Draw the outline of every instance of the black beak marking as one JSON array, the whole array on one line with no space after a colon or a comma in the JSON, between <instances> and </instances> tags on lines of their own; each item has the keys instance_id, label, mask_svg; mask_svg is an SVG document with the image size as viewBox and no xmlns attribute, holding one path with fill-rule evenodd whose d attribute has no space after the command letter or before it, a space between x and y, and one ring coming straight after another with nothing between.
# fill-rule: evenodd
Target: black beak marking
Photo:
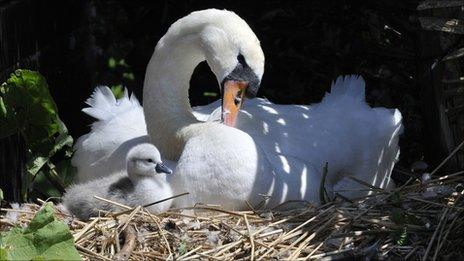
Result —
<instances>
[{"instance_id":1,"label":"black beak marking","mask_svg":"<svg viewBox=\"0 0 464 261\"><path fill-rule=\"evenodd\" d=\"M172 174L173 171L168 167L162 163L157 163L155 169L155 170L157 173L161 173Z\"/></svg>"},{"instance_id":2,"label":"black beak marking","mask_svg":"<svg viewBox=\"0 0 464 261\"><path fill-rule=\"evenodd\" d=\"M227 76L224 79L221 83L221 89L223 89L225 82L229 80L247 82L248 86L245 93L245 97L250 99L256 97L260 86L260 81L258 77L248 65L243 55L241 53L236 57L239 62L232 72Z\"/></svg>"}]
</instances>

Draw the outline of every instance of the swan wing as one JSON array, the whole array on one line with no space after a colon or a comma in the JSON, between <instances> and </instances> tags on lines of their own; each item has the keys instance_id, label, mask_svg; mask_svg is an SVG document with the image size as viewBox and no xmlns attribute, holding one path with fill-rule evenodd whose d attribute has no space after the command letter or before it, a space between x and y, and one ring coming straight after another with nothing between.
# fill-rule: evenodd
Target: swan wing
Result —
<instances>
[{"instance_id":1,"label":"swan wing","mask_svg":"<svg viewBox=\"0 0 464 261\"><path fill-rule=\"evenodd\" d=\"M222 101L218 100L216 101L206 105L193 107L192 112L197 119L197 120L202 121L209 121L220 120L221 114L220 116L221 110L221 102Z\"/></svg>"},{"instance_id":2,"label":"swan wing","mask_svg":"<svg viewBox=\"0 0 464 261\"><path fill-rule=\"evenodd\" d=\"M264 153L279 155L309 163L321 172L327 161L329 166L329 184L338 184L337 188L343 187L340 178L344 175L352 175L376 186L387 187L390 181L390 174L399 154L398 139L402 129L401 114L398 110L382 108L371 108L365 101L365 87L364 80L358 76L338 77L332 86L331 92L326 94L321 102L310 106L298 105L280 105L274 104L264 99L247 100L236 126L252 136L257 145L261 147ZM290 159L286 162L274 160L270 162L276 170L283 168L286 163L293 173Z\"/></svg>"}]
</instances>

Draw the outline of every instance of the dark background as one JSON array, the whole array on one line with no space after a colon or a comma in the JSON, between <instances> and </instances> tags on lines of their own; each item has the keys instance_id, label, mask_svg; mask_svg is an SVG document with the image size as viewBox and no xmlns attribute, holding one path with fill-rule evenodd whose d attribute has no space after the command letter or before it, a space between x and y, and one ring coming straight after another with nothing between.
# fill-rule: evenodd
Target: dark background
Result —
<instances>
[{"instance_id":1,"label":"dark background","mask_svg":"<svg viewBox=\"0 0 464 261\"><path fill-rule=\"evenodd\" d=\"M87 132L92 121L81 112L85 100L97 85L126 86L141 98L142 87L145 68L159 38L164 34L171 23L193 11L212 7L234 11L247 21L260 40L266 57L266 67L259 95L277 103L294 103L307 104L319 102L330 86L331 81L341 74L360 74L367 80L367 99L370 105L401 109L405 130L401 140L401 159L397 169L407 169L412 162L423 159L434 167L462 140L464 129L462 82L446 84L446 80L456 79L462 71L459 66L460 61L440 62L432 69L432 64L462 46L462 35L423 30L418 17L438 17L462 18L462 11L458 8L442 8L438 10L416 11L419 1L405 0L391 1L294 1L270 0L266 1L210 0L166 1L34 0L22 0L10 1L0 0L0 80L4 81L15 68L37 69L46 77L59 108L61 117L75 138ZM217 81L204 63L196 69L192 80L190 96L192 105L205 104L215 100L214 93L218 93ZM457 157L449 167L459 167Z\"/></svg>"}]
</instances>

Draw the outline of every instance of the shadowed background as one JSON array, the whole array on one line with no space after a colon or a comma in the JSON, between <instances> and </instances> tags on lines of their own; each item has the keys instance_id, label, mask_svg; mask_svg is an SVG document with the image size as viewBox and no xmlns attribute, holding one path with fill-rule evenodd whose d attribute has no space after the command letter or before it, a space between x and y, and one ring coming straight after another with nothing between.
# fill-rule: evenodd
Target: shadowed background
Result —
<instances>
[{"instance_id":1,"label":"shadowed background","mask_svg":"<svg viewBox=\"0 0 464 261\"><path fill-rule=\"evenodd\" d=\"M452 106L436 93L443 86L432 84L441 80L447 71L442 68L431 70L431 64L463 41L459 35L453 38L443 47L437 32L422 30L418 15L432 16L434 11L416 11L419 1L276 1L199 0L179 1L168 0L160 1L137 0L133 1L66 0L60 1L30 0L0 1L0 70L0 76L2 81L16 68L38 69L48 80L52 94L58 105L61 118L69 128L72 136L76 138L89 130L88 126L93 120L81 113L85 101L96 85L126 86L141 99L142 87L146 66L159 39L166 31L171 23L193 11L212 7L234 11L247 21L260 40L266 57L266 67L259 96L267 98L276 103L296 103L307 104L319 102L330 86L331 81L341 74L360 74L367 80L367 100L371 105L400 109L403 115L405 130L401 142L401 160L398 167L408 168L411 163L424 157L432 166L442 160L462 137L460 129L450 131L452 124L463 127L462 111L453 111L456 115L445 115L449 122L443 123L442 107ZM217 99L219 91L216 80L206 64L202 63L196 70L191 81L190 99L193 105L205 104ZM441 10L451 16L463 14L445 8Z\"/></svg>"}]
</instances>

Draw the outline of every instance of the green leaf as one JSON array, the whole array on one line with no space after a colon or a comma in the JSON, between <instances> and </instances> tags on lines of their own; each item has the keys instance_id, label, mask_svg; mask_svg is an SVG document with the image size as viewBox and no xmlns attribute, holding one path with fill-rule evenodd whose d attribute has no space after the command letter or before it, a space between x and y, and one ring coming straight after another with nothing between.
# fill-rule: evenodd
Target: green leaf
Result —
<instances>
[{"instance_id":1,"label":"green leaf","mask_svg":"<svg viewBox=\"0 0 464 261\"><path fill-rule=\"evenodd\" d=\"M178 246L178 251L179 255L182 255L186 253L188 249L187 250L187 246L185 242L181 241Z\"/></svg>"},{"instance_id":2,"label":"green leaf","mask_svg":"<svg viewBox=\"0 0 464 261\"><path fill-rule=\"evenodd\" d=\"M55 197L59 197L62 195L61 194L51 181L48 179L46 174L44 173L51 171L48 169L43 169L36 174L33 185L33 189L31 195L29 196L34 197L42 197L46 198ZM38 194L34 194L38 192L40 193Z\"/></svg>"},{"instance_id":3,"label":"green leaf","mask_svg":"<svg viewBox=\"0 0 464 261\"><path fill-rule=\"evenodd\" d=\"M49 159L49 157L35 156L37 157L34 157L30 160L27 162L26 166L28 173L34 176L39 172L42 167L46 164Z\"/></svg>"},{"instance_id":4,"label":"green leaf","mask_svg":"<svg viewBox=\"0 0 464 261\"><path fill-rule=\"evenodd\" d=\"M123 78L125 78L129 80L134 80L135 78L134 74L132 73L123 73Z\"/></svg>"},{"instance_id":5,"label":"green leaf","mask_svg":"<svg viewBox=\"0 0 464 261\"><path fill-rule=\"evenodd\" d=\"M20 131L28 147L34 152L47 152L54 143L50 141L56 133L59 133L59 121L57 113L57 107L50 94L45 78L37 72L26 70L17 70L0 89L4 107L5 105L6 116L2 118L2 123L4 122L9 126L4 128L0 128L0 136L5 137L3 136Z\"/></svg>"},{"instance_id":6,"label":"green leaf","mask_svg":"<svg viewBox=\"0 0 464 261\"><path fill-rule=\"evenodd\" d=\"M55 219L54 214L54 210L51 203L47 203L36 215L31 222L28 228L24 229L17 227L9 231L0 234L0 260L80 260L81 259L74 245L74 240L67 226L61 221Z\"/></svg>"},{"instance_id":7,"label":"green leaf","mask_svg":"<svg viewBox=\"0 0 464 261\"><path fill-rule=\"evenodd\" d=\"M121 59L118 64L120 66L124 67L128 67L130 66L126 63L125 59Z\"/></svg>"},{"instance_id":8,"label":"green leaf","mask_svg":"<svg viewBox=\"0 0 464 261\"><path fill-rule=\"evenodd\" d=\"M68 159L61 161L56 164L56 170L59 174L64 185L67 186L71 184L72 183L77 172L77 168L72 165L71 163L71 159Z\"/></svg>"},{"instance_id":9,"label":"green leaf","mask_svg":"<svg viewBox=\"0 0 464 261\"><path fill-rule=\"evenodd\" d=\"M208 97L216 97L219 95L215 92L205 92L204 91L203 96Z\"/></svg>"},{"instance_id":10,"label":"green leaf","mask_svg":"<svg viewBox=\"0 0 464 261\"><path fill-rule=\"evenodd\" d=\"M4 96L6 83L0 85L0 139L5 138L14 134L18 132L18 127L14 119L14 117L13 113L9 112L5 103L5 101L3 97Z\"/></svg>"},{"instance_id":11,"label":"green leaf","mask_svg":"<svg viewBox=\"0 0 464 261\"><path fill-rule=\"evenodd\" d=\"M1 118L5 118L7 116L7 112L6 107L3 101L3 99L0 95L0 116Z\"/></svg>"},{"instance_id":12,"label":"green leaf","mask_svg":"<svg viewBox=\"0 0 464 261\"><path fill-rule=\"evenodd\" d=\"M1 244L0 247L0 260L7 260L7 251L5 249L1 248Z\"/></svg>"},{"instance_id":13,"label":"green leaf","mask_svg":"<svg viewBox=\"0 0 464 261\"><path fill-rule=\"evenodd\" d=\"M2 239L2 246L0 246L0 249L3 249L6 254L6 260L29 260L36 256L37 252L33 244L33 238L31 235L27 235L23 234L21 228L16 227L9 231L5 236L1 235Z\"/></svg>"},{"instance_id":14,"label":"green leaf","mask_svg":"<svg viewBox=\"0 0 464 261\"><path fill-rule=\"evenodd\" d=\"M116 99L119 99L123 97L124 91L124 89L121 84L117 85L111 87L111 91L112 91Z\"/></svg>"},{"instance_id":15,"label":"green leaf","mask_svg":"<svg viewBox=\"0 0 464 261\"><path fill-rule=\"evenodd\" d=\"M73 143L73 138L69 135L66 133L62 134L60 134L55 141L55 143L52 149L49 153L49 157L51 157L56 153L65 147L72 147Z\"/></svg>"},{"instance_id":16,"label":"green leaf","mask_svg":"<svg viewBox=\"0 0 464 261\"><path fill-rule=\"evenodd\" d=\"M54 214L54 210L52 206L52 203L47 203L35 216L31 221L29 225L25 230L24 233L29 233L36 232L48 224L54 221L55 219L53 215Z\"/></svg>"},{"instance_id":17,"label":"green leaf","mask_svg":"<svg viewBox=\"0 0 464 261\"><path fill-rule=\"evenodd\" d=\"M68 134L67 126L59 119L57 107L50 94L47 82L44 77L37 72L26 70L16 70L7 81L0 86L0 138L4 138L19 132L25 143L27 152L27 157L28 161L26 165L29 176L25 179L23 179L22 194L26 197L32 186L31 182L38 173L43 170L43 173L48 173L47 169L43 169L46 164L51 166L50 159L58 152L64 150L66 158L72 155L73 138Z\"/></svg>"},{"instance_id":18,"label":"green leaf","mask_svg":"<svg viewBox=\"0 0 464 261\"><path fill-rule=\"evenodd\" d=\"M397 245L403 246L407 244L408 242L408 233L407 228L406 226L401 229L399 229L395 231L393 236L395 240Z\"/></svg>"},{"instance_id":19,"label":"green leaf","mask_svg":"<svg viewBox=\"0 0 464 261\"><path fill-rule=\"evenodd\" d=\"M115 58L111 57L110 57L108 61L108 67L112 69L114 69L116 66L116 62Z\"/></svg>"}]
</instances>

